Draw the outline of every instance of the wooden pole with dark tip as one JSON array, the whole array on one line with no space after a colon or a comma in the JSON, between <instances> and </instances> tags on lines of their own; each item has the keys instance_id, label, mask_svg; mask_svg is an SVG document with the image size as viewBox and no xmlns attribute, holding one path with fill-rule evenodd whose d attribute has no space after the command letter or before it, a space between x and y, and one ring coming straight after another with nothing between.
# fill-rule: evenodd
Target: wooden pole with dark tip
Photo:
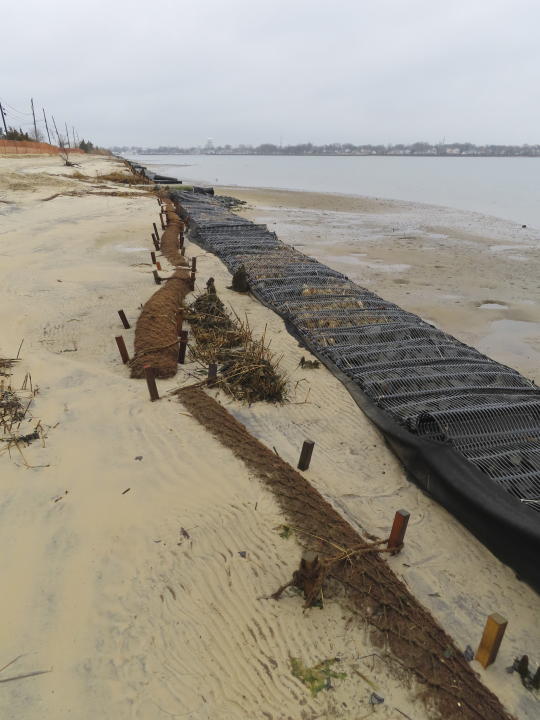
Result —
<instances>
[{"instance_id":1,"label":"wooden pole with dark tip","mask_svg":"<svg viewBox=\"0 0 540 720\"><path fill-rule=\"evenodd\" d=\"M507 626L507 620L498 613L494 613L487 618L481 641L476 653L475 658L485 669L495 661L499 649Z\"/></svg>"},{"instance_id":2,"label":"wooden pole with dark tip","mask_svg":"<svg viewBox=\"0 0 540 720\"><path fill-rule=\"evenodd\" d=\"M154 369L149 365L144 365L145 376L150 396L151 402L155 401L159 399L159 395L156 384L155 377Z\"/></svg>"},{"instance_id":3,"label":"wooden pole with dark tip","mask_svg":"<svg viewBox=\"0 0 540 720\"><path fill-rule=\"evenodd\" d=\"M195 272L191 272L190 275L190 287L192 291L195 289Z\"/></svg>"},{"instance_id":4,"label":"wooden pole with dark tip","mask_svg":"<svg viewBox=\"0 0 540 720\"><path fill-rule=\"evenodd\" d=\"M165 225L162 214L160 214L160 218L162 229L164 230L166 226Z\"/></svg>"},{"instance_id":5,"label":"wooden pole with dark tip","mask_svg":"<svg viewBox=\"0 0 540 720\"><path fill-rule=\"evenodd\" d=\"M118 313L119 316L125 329L130 329L130 327L131 327L123 310L119 310Z\"/></svg>"},{"instance_id":6,"label":"wooden pole with dark tip","mask_svg":"<svg viewBox=\"0 0 540 720\"><path fill-rule=\"evenodd\" d=\"M306 440L303 444L297 468L301 470L306 470L309 468L314 447L315 444L314 441Z\"/></svg>"},{"instance_id":7,"label":"wooden pole with dark tip","mask_svg":"<svg viewBox=\"0 0 540 720\"><path fill-rule=\"evenodd\" d=\"M159 247L160 236L156 225L156 223L153 223L154 233ZM158 247L155 249L159 249L160 248Z\"/></svg>"},{"instance_id":8,"label":"wooden pole with dark tip","mask_svg":"<svg viewBox=\"0 0 540 720\"><path fill-rule=\"evenodd\" d=\"M216 385L217 381L217 363L210 363L208 369L208 374L207 383L208 387L212 387Z\"/></svg>"},{"instance_id":9,"label":"wooden pole with dark tip","mask_svg":"<svg viewBox=\"0 0 540 720\"><path fill-rule=\"evenodd\" d=\"M152 240L156 251L157 249L157 252L160 248L159 247L159 243L154 233L152 233Z\"/></svg>"},{"instance_id":10,"label":"wooden pole with dark tip","mask_svg":"<svg viewBox=\"0 0 540 720\"><path fill-rule=\"evenodd\" d=\"M183 323L183 309L179 309L177 312L176 317L176 322L177 336L180 337L181 335Z\"/></svg>"},{"instance_id":11,"label":"wooden pole with dark tip","mask_svg":"<svg viewBox=\"0 0 540 720\"><path fill-rule=\"evenodd\" d=\"M151 256L152 264L155 264L156 262L156 255L154 251L151 251Z\"/></svg>"},{"instance_id":12,"label":"wooden pole with dark tip","mask_svg":"<svg viewBox=\"0 0 540 720\"><path fill-rule=\"evenodd\" d=\"M410 515L408 511L402 509L397 511L396 511L390 535L387 546L388 549L392 551L392 554L398 554L402 547Z\"/></svg>"},{"instance_id":13,"label":"wooden pole with dark tip","mask_svg":"<svg viewBox=\"0 0 540 720\"><path fill-rule=\"evenodd\" d=\"M155 263L158 271L161 271L162 270L161 263L159 261L155 261L157 262Z\"/></svg>"},{"instance_id":14,"label":"wooden pole with dark tip","mask_svg":"<svg viewBox=\"0 0 540 720\"><path fill-rule=\"evenodd\" d=\"M129 362L129 356L125 344L124 340L122 336L116 336L115 338L120 355L123 363L126 364Z\"/></svg>"},{"instance_id":15,"label":"wooden pole with dark tip","mask_svg":"<svg viewBox=\"0 0 540 720\"><path fill-rule=\"evenodd\" d=\"M192 272L196 272L196 257L192 257L191 262L191 270Z\"/></svg>"},{"instance_id":16,"label":"wooden pole with dark tip","mask_svg":"<svg viewBox=\"0 0 540 720\"><path fill-rule=\"evenodd\" d=\"M183 330L182 330L180 334L180 339L178 357L178 364L185 364L185 356L187 347L188 339L188 332Z\"/></svg>"},{"instance_id":17,"label":"wooden pole with dark tip","mask_svg":"<svg viewBox=\"0 0 540 720\"><path fill-rule=\"evenodd\" d=\"M156 284L161 284L161 279L159 275L158 274L157 270L154 270L153 273L154 279Z\"/></svg>"}]
</instances>

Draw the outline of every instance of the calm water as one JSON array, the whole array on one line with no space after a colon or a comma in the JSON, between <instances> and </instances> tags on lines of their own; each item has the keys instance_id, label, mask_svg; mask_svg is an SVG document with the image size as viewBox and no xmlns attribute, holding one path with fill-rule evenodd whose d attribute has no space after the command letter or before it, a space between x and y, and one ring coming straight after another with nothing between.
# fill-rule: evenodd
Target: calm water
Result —
<instances>
[{"instance_id":1,"label":"calm water","mask_svg":"<svg viewBox=\"0 0 540 720\"><path fill-rule=\"evenodd\" d=\"M147 155L129 157L157 172L200 183L328 192L412 201L475 211L540 228L540 158L449 158L427 157L298 157L276 156L212 156Z\"/></svg>"}]
</instances>

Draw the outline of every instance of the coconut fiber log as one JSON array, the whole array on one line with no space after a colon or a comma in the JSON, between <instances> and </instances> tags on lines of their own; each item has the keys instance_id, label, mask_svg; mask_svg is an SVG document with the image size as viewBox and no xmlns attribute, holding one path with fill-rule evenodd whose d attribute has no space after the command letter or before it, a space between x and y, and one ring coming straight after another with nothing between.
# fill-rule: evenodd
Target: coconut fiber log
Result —
<instances>
[{"instance_id":1,"label":"coconut fiber log","mask_svg":"<svg viewBox=\"0 0 540 720\"><path fill-rule=\"evenodd\" d=\"M170 279L146 302L136 323L134 342L134 356L130 363L132 378L145 378L144 365L149 365L154 369L155 377L160 378L167 378L172 377L177 373L178 351L177 320L177 312L182 305L185 295L190 292L189 272L178 269Z\"/></svg>"},{"instance_id":2,"label":"coconut fiber log","mask_svg":"<svg viewBox=\"0 0 540 720\"><path fill-rule=\"evenodd\" d=\"M170 263L176 266L185 266L188 264L186 259L179 253L179 238L184 229L184 224L174 209L174 207L169 200L165 200L164 203L166 210L166 226L161 237L161 251Z\"/></svg>"}]
</instances>

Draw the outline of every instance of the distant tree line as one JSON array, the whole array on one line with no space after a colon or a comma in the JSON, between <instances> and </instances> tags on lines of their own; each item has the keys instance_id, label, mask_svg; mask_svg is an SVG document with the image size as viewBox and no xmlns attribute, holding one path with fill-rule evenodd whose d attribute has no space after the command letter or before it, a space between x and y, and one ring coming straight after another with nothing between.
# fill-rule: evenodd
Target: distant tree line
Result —
<instances>
[{"instance_id":1,"label":"distant tree line","mask_svg":"<svg viewBox=\"0 0 540 720\"><path fill-rule=\"evenodd\" d=\"M334 143L322 145L307 143L284 146L266 143L256 146L241 144L237 146L226 145L220 146L209 142L204 146L183 147L173 146L162 146L150 148L130 146L115 146L110 149L114 152L130 152L140 154L168 154L239 155L388 155L425 156L540 156L540 145L497 145L493 144L477 145L468 142L462 143L445 143L433 144L426 142L418 142L407 144L371 145L373 144L356 145L349 143Z\"/></svg>"}]
</instances>

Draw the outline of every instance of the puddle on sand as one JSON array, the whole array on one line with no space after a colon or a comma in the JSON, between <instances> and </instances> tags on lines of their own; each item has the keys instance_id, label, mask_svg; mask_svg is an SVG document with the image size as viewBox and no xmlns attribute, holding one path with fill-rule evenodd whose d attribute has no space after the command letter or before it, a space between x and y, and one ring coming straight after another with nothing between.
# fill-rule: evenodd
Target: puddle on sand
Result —
<instances>
[{"instance_id":1,"label":"puddle on sand","mask_svg":"<svg viewBox=\"0 0 540 720\"><path fill-rule=\"evenodd\" d=\"M113 247L119 251L128 253L135 252L148 251L148 248L144 247L133 247L118 245L117 245Z\"/></svg>"},{"instance_id":2,"label":"puddle on sand","mask_svg":"<svg viewBox=\"0 0 540 720\"><path fill-rule=\"evenodd\" d=\"M480 310L481 309L500 310L507 310L508 306L505 304L500 303L492 301L486 301L479 305Z\"/></svg>"}]
</instances>

